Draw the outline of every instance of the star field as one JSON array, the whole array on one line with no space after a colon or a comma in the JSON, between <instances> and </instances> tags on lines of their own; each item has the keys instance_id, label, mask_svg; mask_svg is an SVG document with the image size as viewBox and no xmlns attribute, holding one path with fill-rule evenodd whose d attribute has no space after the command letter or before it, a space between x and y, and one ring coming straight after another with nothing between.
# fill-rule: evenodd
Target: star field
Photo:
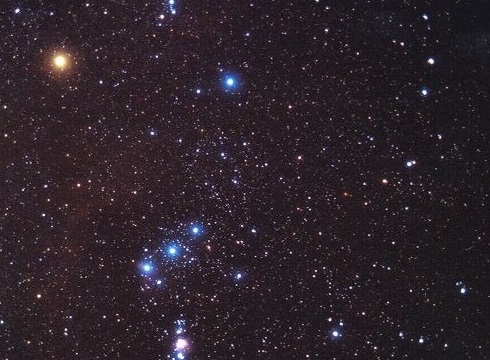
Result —
<instances>
[{"instance_id":1,"label":"star field","mask_svg":"<svg viewBox=\"0 0 490 360\"><path fill-rule=\"evenodd\" d=\"M54 359L198 360L383 359L490 359L489 290L489 138L487 120L489 109L490 12L482 2L354 1L232 1L162 0L158 1L6 2L0 10L0 360Z\"/></svg>"}]
</instances>

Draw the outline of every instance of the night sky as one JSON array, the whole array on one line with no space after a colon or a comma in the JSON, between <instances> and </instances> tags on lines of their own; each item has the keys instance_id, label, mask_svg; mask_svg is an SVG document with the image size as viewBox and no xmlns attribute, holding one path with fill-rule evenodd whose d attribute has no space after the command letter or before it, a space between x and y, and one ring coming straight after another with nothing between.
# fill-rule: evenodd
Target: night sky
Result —
<instances>
[{"instance_id":1,"label":"night sky","mask_svg":"<svg viewBox=\"0 0 490 360\"><path fill-rule=\"evenodd\" d=\"M1 1L0 17L0 360L61 359L194 360L391 359L490 359L490 250L488 234L489 207L490 13L483 1L172 0L148 1Z\"/></svg>"}]
</instances>

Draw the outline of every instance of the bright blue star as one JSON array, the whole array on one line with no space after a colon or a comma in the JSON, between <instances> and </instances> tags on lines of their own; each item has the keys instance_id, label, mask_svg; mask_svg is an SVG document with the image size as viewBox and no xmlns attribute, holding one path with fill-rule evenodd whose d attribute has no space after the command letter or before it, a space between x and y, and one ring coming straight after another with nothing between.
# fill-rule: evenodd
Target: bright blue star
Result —
<instances>
[{"instance_id":1,"label":"bright blue star","mask_svg":"<svg viewBox=\"0 0 490 360\"><path fill-rule=\"evenodd\" d=\"M236 79L234 77L230 76L226 76L225 79L225 83L226 87L230 89L235 87L234 86L236 85Z\"/></svg>"},{"instance_id":2,"label":"bright blue star","mask_svg":"<svg viewBox=\"0 0 490 360\"><path fill-rule=\"evenodd\" d=\"M176 259L180 257L182 251L182 247L180 245L173 243L168 245L165 248L165 252L170 259Z\"/></svg>"},{"instance_id":3,"label":"bright blue star","mask_svg":"<svg viewBox=\"0 0 490 360\"><path fill-rule=\"evenodd\" d=\"M240 82L237 76L232 74L225 74L222 78L222 85L225 91L228 92L233 92L237 90L240 84Z\"/></svg>"},{"instance_id":4,"label":"bright blue star","mask_svg":"<svg viewBox=\"0 0 490 360\"><path fill-rule=\"evenodd\" d=\"M202 226L197 224L192 224L189 230L191 235L194 236L198 236L202 234Z\"/></svg>"},{"instance_id":5,"label":"bright blue star","mask_svg":"<svg viewBox=\"0 0 490 360\"><path fill-rule=\"evenodd\" d=\"M171 255L175 255L177 254L177 250L176 247L172 246L168 249L168 253Z\"/></svg>"},{"instance_id":6,"label":"bright blue star","mask_svg":"<svg viewBox=\"0 0 490 360\"><path fill-rule=\"evenodd\" d=\"M148 260L144 260L140 265L140 268L143 276L147 276L151 275L154 271L155 270L155 266L152 261Z\"/></svg>"}]
</instances>

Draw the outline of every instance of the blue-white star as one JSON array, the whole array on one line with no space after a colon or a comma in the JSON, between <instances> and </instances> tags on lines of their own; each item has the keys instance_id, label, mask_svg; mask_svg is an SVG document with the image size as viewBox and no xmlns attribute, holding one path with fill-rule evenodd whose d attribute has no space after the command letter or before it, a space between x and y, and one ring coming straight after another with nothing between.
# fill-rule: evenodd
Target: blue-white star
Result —
<instances>
[{"instance_id":1,"label":"blue-white star","mask_svg":"<svg viewBox=\"0 0 490 360\"><path fill-rule=\"evenodd\" d=\"M247 274L243 271L238 270L232 275L233 277L233 279L237 284L242 282L246 280L246 278Z\"/></svg>"},{"instance_id":2,"label":"blue-white star","mask_svg":"<svg viewBox=\"0 0 490 360\"><path fill-rule=\"evenodd\" d=\"M240 84L240 82L237 76L232 74L227 73L229 74L225 74L222 78L222 83L223 87L226 92L233 92L237 90Z\"/></svg>"},{"instance_id":3,"label":"blue-white star","mask_svg":"<svg viewBox=\"0 0 490 360\"><path fill-rule=\"evenodd\" d=\"M416 161L414 160L410 160L406 162L406 167L411 167L415 165L416 163Z\"/></svg>"},{"instance_id":4,"label":"blue-white star","mask_svg":"<svg viewBox=\"0 0 490 360\"><path fill-rule=\"evenodd\" d=\"M203 230L201 225L196 224L192 224L189 231L192 236L197 236L201 235Z\"/></svg>"},{"instance_id":5,"label":"blue-white star","mask_svg":"<svg viewBox=\"0 0 490 360\"><path fill-rule=\"evenodd\" d=\"M467 293L468 289L463 283L462 281L458 281L457 283L456 281L456 285L459 289L459 293L462 295L465 295Z\"/></svg>"},{"instance_id":6,"label":"blue-white star","mask_svg":"<svg viewBox=\"0 0 490 360\"><path fill-rule=\"evenodd\" d=\"M177 11L176 12L175 0L168 0L168 4L170 12L173 15L175 15Z\"/></svg>"},{"instance_id":7,"label":"blue-white star","mask_svg":"<svg viewBox=\"0 0 490 360\"><path fill-rule=\"evenodd\" d=\"M149 276L155 271L155 267L154 263L150 260L144 260L140 265L141 274L144 276Z\"/></svg>"},{"instance_id":8,"label":"blue-white star","mask_svg":"<svg viewBox=\"0 0 490 360\"><path fill-rule=\"evenodd\" d=\"M181 253L182 249L178 244L173 243L166 246L165 251L168 257L172 259L175 259L179 257Z\"/></svg>"},{"instance_id":9,"label":"blue-white star","mask_svg":"<svg viewBox=\"0 0 490 360\"><path fill-rule=\"evenodd\" d=\"M330 332L331 338L332 340L337 341L341 339L342 338L342 334L339 330L335 329L334 329Z\"/></svg>"}]
</instances>

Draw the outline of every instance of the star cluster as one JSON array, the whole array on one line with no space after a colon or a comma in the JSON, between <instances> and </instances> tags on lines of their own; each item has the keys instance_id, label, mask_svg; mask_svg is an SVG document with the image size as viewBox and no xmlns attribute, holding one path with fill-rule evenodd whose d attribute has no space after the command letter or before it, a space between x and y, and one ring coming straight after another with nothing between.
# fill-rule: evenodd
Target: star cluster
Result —
<instances>
[{"instance_id":1,"label":"star cluster","mask_svg":"<svg viewBox=\"0 0 490 360\"><path fill-rule=\"evenodd\" d=\"M488 117L490 100L490 13L483 2L278 0L270 1L203 1L187 0L76 2L52 1L4 3L0 10L0 358L6 360L45 359L201 360L366 359L490 359L488 288L490 253L488 233L489 195Z\"/></svg>"}]
</instances>

